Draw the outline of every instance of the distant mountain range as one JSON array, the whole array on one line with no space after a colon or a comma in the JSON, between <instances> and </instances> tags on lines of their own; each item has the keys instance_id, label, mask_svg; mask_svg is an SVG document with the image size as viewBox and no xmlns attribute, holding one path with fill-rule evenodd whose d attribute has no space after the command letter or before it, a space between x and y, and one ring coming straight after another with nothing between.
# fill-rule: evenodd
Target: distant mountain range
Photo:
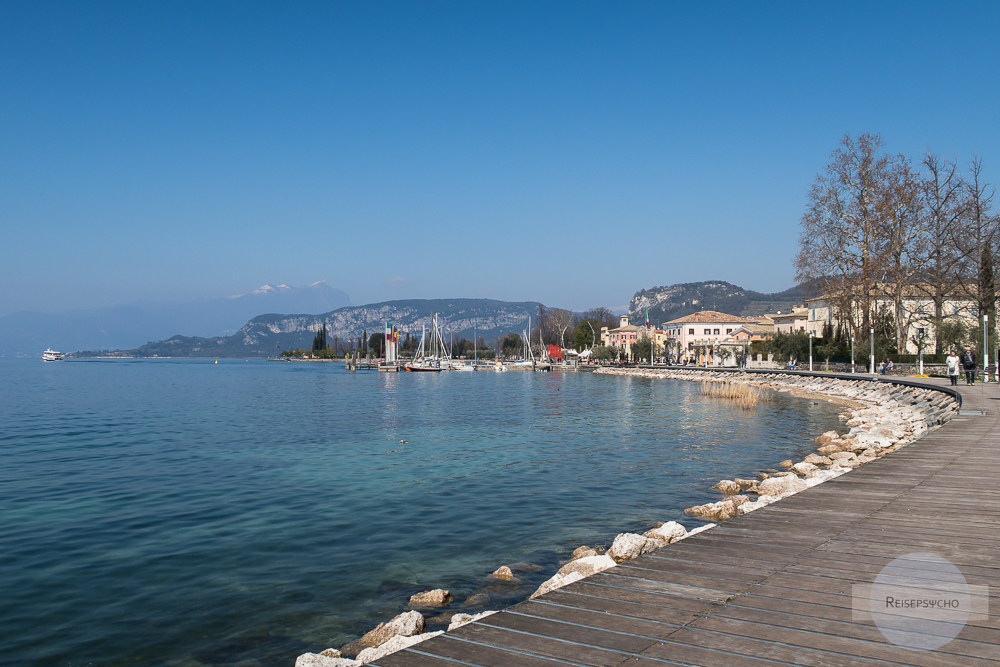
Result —
<instances>
[{"instance_id":1,"label":"distant mountain range","mask_svg":"<svg viewBox=\"0 0 1000 667\"><path fill-rule=\"evenodd\" d=\"M644 322L647 307L651 323L660 324L702 310L714 310L734 315L746 316L789 311L795 306L803 304L804 288L800 285L781 292L768 294L751 291L725 281L705 281L648 288L635 293L627 307L631 323Z\"/></svg>"},{"instance_id":2,"label":"distant mountain range","mask_svg":"<svg viewBox=\"0 0 1000 667\"><path fill-rule=\"evenodd\" d=\"M432 313L438 313L448 335L470 339L477 334L488 340L524 329L528 316L537 316L539 302L509 302L484 299L401 300L351 307L346 293L321 282L301 288L265 285L247 294L182 304L136 304L114 308L73 311L59 316L23 312L0 318L0 356L36 356L47 346L66 352L116 350L136 356L270 356L286 349L311 347L312 338L326 323L329 341L352 339L381 331L389 320L400 330L418 336L422 325L429 326ZM627 310L632 322L643 322L648 308L651 322L658 324L707 308L737 315L755 315L788 310L804 301L803 285L772 294L758 293L724 281L708 281L647 288L634 293Z\"/></svg>"},{"instance_id":3,"label":"distant mountain range","mask_svg":"<svg viewBox=\"0 0 1000 667\"><path fill-rule=\"evenodd\" d=\"M118 349L132 348L176 334L211 337L234 333L250 319L263 313L323 313L351 303L346 293L322 281L305 287L264 285L246 294L182 303L143 302L116 307L81 310L56 315L33 312L18 312L0 318L0 357L36 356L47 347L64 351Z\"/></svg>"},{"instance_id":4,"label":"distant mountain range","mask_svg":"<svg viewBox=\"0 0 1000 667\"><path fill-rule=\"evenodd\" d=\"M437 299L433 300L399 300L361 306L344 307L321 315L263 315L253 318L234 335L205 338L177 336L159 342L149 343L126 353L144 357L244 357L275 356L283 350L299 348L310 349L315 334L326 324L328 344L333 345L336 338L342 342L385 331L386 322L391 322L399 331L420 337L422 327L429 329L433 313L437 313L446 338L454 335L455 339L482 336L488 341L511 332L521 332L527 325L528 316L537 315L539 302L509 302L484 299Z\"/></svg>"}]
</instances>

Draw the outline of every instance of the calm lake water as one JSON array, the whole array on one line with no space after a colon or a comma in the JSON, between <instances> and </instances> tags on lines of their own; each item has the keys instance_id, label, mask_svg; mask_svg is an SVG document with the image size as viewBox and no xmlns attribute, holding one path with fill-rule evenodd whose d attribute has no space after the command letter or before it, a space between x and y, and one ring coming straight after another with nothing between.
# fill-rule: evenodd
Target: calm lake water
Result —
<instances>
[{"instance_id":1,"label":"calm lake water","mask_svg":"<svg viewBox=\"0 0 1000 667\"><path fill-rule=\"evenodd\" d=\"M349 374L338 364L219 360L152 360L70 361L0 360L0 663L87 665L292 665L297 654L340 645L404 610L410 593L448 587L462 612L500 607L528 595L580 544L607 544L620 532L671 519L699 526L682 515L682 508L720 498L708 487L719 479L746 476L786 458L813 451L812 437L839 424L835 405L780 395L752 413L701 395L695 383L564 373ZM519 575L514 583L498 583L487 575L502 564L516 565Z\"/></svg>"}]
</instances>

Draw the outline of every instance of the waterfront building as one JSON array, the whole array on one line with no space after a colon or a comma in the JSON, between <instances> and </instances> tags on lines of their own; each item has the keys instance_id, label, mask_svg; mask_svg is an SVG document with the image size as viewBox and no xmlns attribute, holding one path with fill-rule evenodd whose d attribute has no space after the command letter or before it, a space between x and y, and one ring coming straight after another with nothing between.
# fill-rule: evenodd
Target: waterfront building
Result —
<instances>
[{"instance_id":1,"label":"waterfront building","mask_svg":"<svg viewBox=\"0 0 1000 667\"><path fill-rule=\"evenodd\" d=\"M774 332L779 333L788 334L796 332L804 332L808 330L810 308L803 306L795 306L790 312L784 313L780 312L766 315L773 321L774 327Z\"/></svg>"},{"instance_id":2,"label":"waterfront building","mask_svg":"<svg viewBox=\"0 0 1000 667\"><path fill-rule=\"evenodd\" d=\"M722 364L722 347L724 343L733 343L732 336L738 329L745 328L758 336L769 335L769 331L773 331L774 322L766 316L744 317L711 310L702 310L668 322L663 325L666 336L670 338L681 360L695 363ZM757 327L751 330L750 326Z\"/></svg>"},{"instance_id":3,"label":"waterfront building","mask_svg":"<svg viewBox=\"0 0 1000 667\"><path fill-rule=\"evenodd\" d=\"M900 294L892 294L888 286L881 285L879 296L874 298L876 314L891 322L896 331L896 343L900 353L917 354L920 348L917 341L923 341L923 350L934 349L936 337L934 300L928 296L930 289L926 287L910 286L903 289ZM822 337L824 327L828 326L835 330L840 325L849 332L851 320L856 324L861 321L860 304L854 299L826 295L806 300L807 312L806 332L812 332L815 337ZM950 321L958 320L968 326L981 324L974 302L965 296L951 296L942 301L941 316ZM860 332L859 336L865 336L868 332ZM952 341L941 341L946 345Z\"/></svg>"},{"instance_id":4,"label":"waterfront building","mask_svg":"<svg viewBox=\"0 0 1000 667\"><path fill-rule=\"evenodd\" d=\"M640 340L652 338L661 354L667 342L667 336L664 330L650 326L642 326L630 324L628 315L621 315L619 327L612 329L605 327L601 327L601 341L603 345L622 349L628 359L632 359L632 345Z\"/></svg>"}]
</instances>

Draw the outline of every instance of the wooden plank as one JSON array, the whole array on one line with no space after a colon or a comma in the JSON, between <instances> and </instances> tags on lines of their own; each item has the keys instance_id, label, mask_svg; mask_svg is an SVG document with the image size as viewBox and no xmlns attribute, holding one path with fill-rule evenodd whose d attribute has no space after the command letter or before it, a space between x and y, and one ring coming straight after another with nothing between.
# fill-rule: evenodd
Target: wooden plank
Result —
<instances>
[{"instance_id":1,"label":"wooden plank","mask_svg":"<svg viewBox=\"0 0 1000 667\"><path fill-rule=\"evenodd\" d=\"M765 662L770 664L811 665L830 667L851 667L855 665L887 665L885 661L805 647L689 628L685 628L671 636L667 641L647 649L644 654L669 659L675 656L687 664L691 650L714 652L714 660L690 660L690 664L712 667L729 664L736 665Z\"/></svg>"},{"instance_id":2,"label":"wooden plank","mask_svg":"<svg viewBox=\"0 0 1000 667\"><path fill-rule=\"evenodd\" d=\"M670 623L640 618L630 615L610 614L607 610L597 611L581 607L559 604L551 602L534 601L518 605L508 611L509 613L573 624L589 628L600 628L618 632L638 635L652 639L661 639L681 626L681 623ZM693 620L693 616L684 622Z\"/></svg>"},{"instance_id":3,"label":"wooden plank","mask_svg":"<svg viewBox=\"0 0 1000 667\"><path fill-rule=\"evenodd\" d=\"M541 597L537 601L544 604L555 604L593 611L609 616L617 616L627 620L634 619L648 620L671 625L684 625L698 616L697 612L685 611L631 601L614 600L606 598L598 598L587 595L582 595L577 591L569 591L561 589Z\"/></svg>"},{"instance_id":4,"label":"wooden plank","mask_svg":"<svg viewBox=\"0 0 1000 667\"><path fill-rule=\"evenodd\" d=\"M691 578L680 576L676 577L682 582L674 580L656 580L646 577L630 576L626 570L620 573L616 567L614 570L606 571L592 577L593 583L625 589L644 592L651 592L709 602L722 602L738 591L746 588L746 584L735 586L731 586L726 590L715 589L685 582ZM706 579L697 579L702 583ZM719 583L710 581L707 583Z\"/></svg>"},{"instance_id":5,"label":"wooden plank","mask_svg":"<svg viewBox=\"0 0 1000 667\"><path fill-rule=\"evenodd\" d=\"M602 629L591 626L586 626L573 622L520 614L507 611L484 618L481 622L484 625L563 640L579 646L594 647L628 654L640 652L658 639L659 636L651 637L638 634ZM657 636L670 631L674 628L659 630Z\"/></svg>"},{"instance_id":6,"label":"wooden plank","mask_svg":"<svg viewBox=\"0 0 1000 667\"><path fill-rule=\"evenodd\" d=\"M628 652L608 649L553 637L547 637L538 633L519 631L482 622L500 615L496 614L480 621L466 625L454 631L456 639L463 639L478 645L507 650L507 662L494 663L501 665L510 665L519 664L521 653L547 658L552 658L587 665L616 665L629 656ZM442 637L437 637L420 644L426 647L425 652L436 651L437 647L433 642Z\"/></svg>"},{"instance_id":7,"label":"wooden plank","mask_svg":"<svg viewBox=\"0 0 1000 667\"><path fill-rule=\"evenodd\" d=\"M594 582L588 579L559 590L569 593L580 595L587 595L597 599L637 603L673 610L686 612L701 613L709 612L717 603L710 601L678 596L667 593L621 588L609 584L606 578L603 583Z\"/></svg>"},{"instance_id":8,"label":"wooden plank","mask_svg":"<svg viewBox=\"0 0 1000 667\"><path fill-rule=\"evenodd\" d=\"M438 656L434 656L417 652L410 649L404 649L373 662L365 663L377 667L459 667L465 663Z\"/></svg>"},{"instance_id":9,"label":"wooden plank","mask_svg":"<svg viewBox=\"0 0 1000 667\"><path fill-rule=\"evenodd\" d=\"M906 650L885 641L870 641L811 632L788 627L780 627L740 620L725 618L713 615L696 620L690 627L775 643L790 644L800 648L808 648L875 660L898 661L904 650L906 658L903 662L921 667L932 667L942 665L950 665L972 667L976 665L996 664L995 662L962 656L951 656L935 652ZM671 636L671 640L677 641L676 637L685 631L681 630Z\"/></svg>"},{"instance_id":10,"label":"wooden plank","mask_svg":"<svg viewBox=\"0 0 1000 667\"><path fill-rule=\"evenodd\" d=\"M441 661L440 666L430 662L429 667L455 667L456 663L463 665L477 665L485 667L509 667L513 665L528 667L552 667L568 664L567 659L547 658L524 651L513 651L458 638L448 633L424 642L413 649L406 649L373 663L379 667L407 667L411 664L410 659L415 656L424 656ZM400 656L398 660L392 659L396 656Z\"/></svg>"}]
</instances>

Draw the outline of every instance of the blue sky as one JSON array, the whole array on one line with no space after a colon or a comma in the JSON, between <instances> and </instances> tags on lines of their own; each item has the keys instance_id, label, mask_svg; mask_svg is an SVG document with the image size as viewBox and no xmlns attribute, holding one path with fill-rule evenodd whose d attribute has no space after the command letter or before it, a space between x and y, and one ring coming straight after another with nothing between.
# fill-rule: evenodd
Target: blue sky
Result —
<instances>
[{"instance_id":1,"label":"blue sky","mask_svg":"<svg viewBox=\"0 0 1000 667\"><path fill-rule=\"evenodd\" d=\"M24 309L52 312L148 299L187 300L247 292L265 282L305 285L322 279L347 292L356 304L400 298L477 297L540 301L559 308L622 307L636 290L655 285L722 278L764 292L792 286L792 267L807 190L844 133L881 132L890 150L914 157L929 150L964 163L978 154L992 183L1000 181L999 3L613 2L0 2L0 11L0 315Z\"/></svg>"}]
</instances>

